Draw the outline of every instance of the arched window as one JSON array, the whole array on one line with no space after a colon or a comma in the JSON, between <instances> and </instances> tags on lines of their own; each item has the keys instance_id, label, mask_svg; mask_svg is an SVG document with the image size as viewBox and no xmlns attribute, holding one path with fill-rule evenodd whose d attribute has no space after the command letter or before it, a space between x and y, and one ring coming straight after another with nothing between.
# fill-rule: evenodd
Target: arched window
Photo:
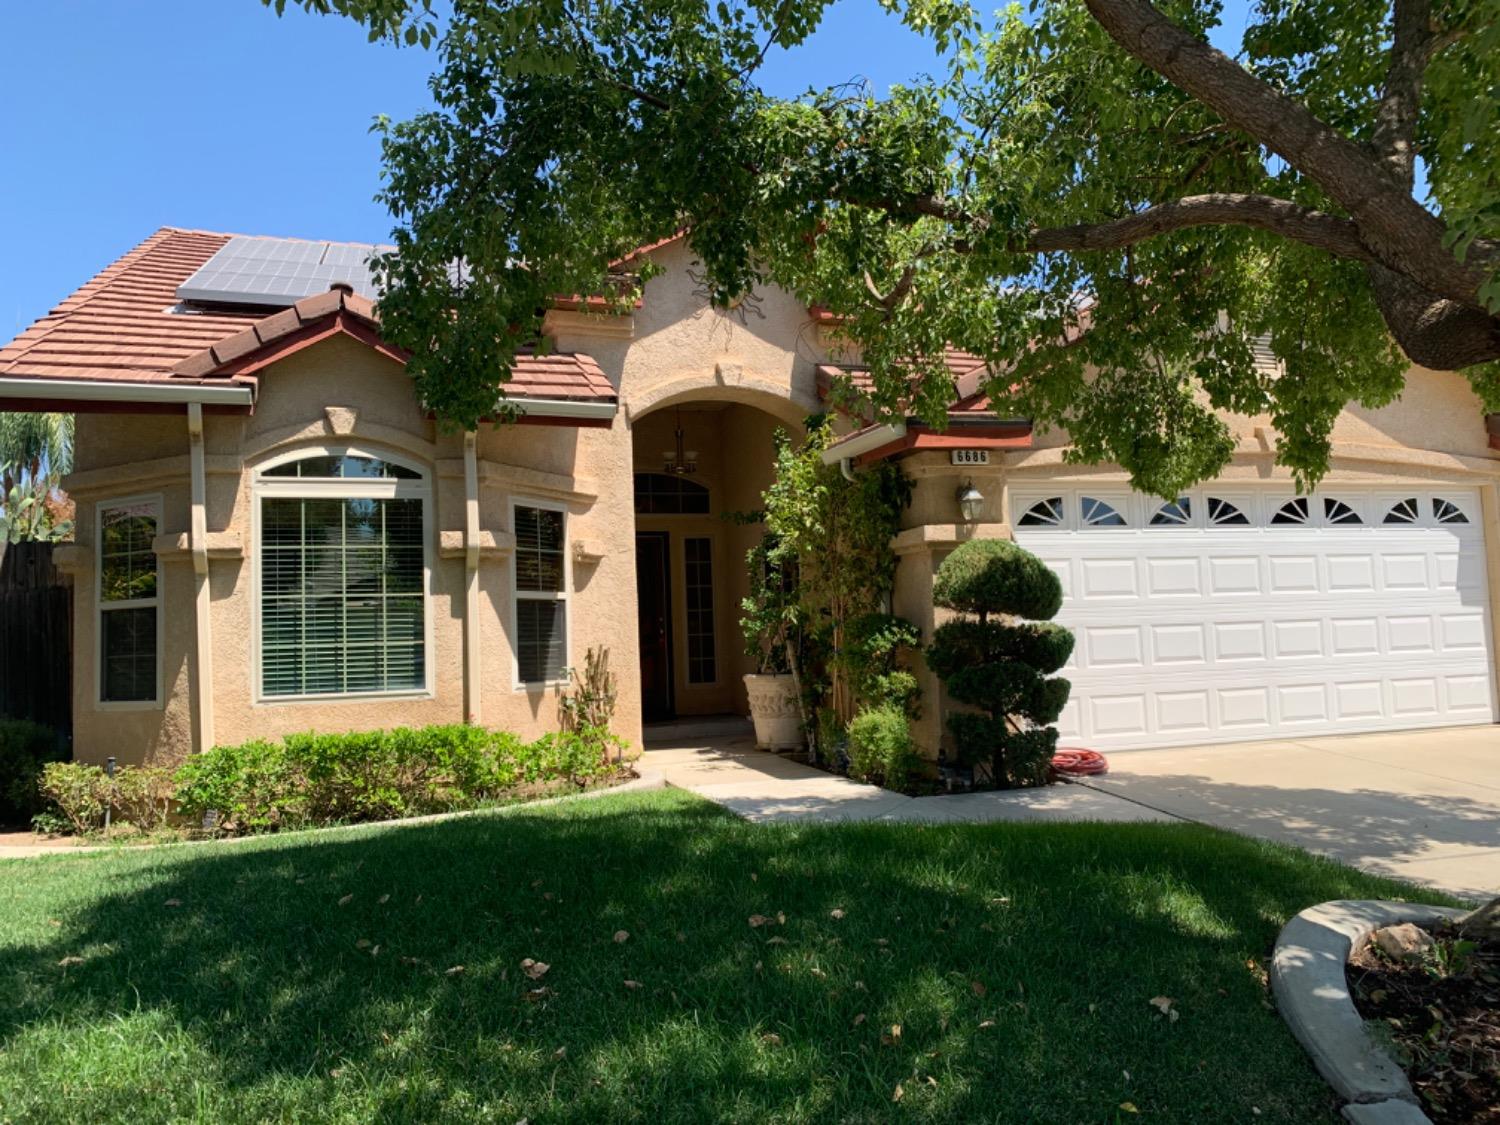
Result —
<instances>
[{"instance_id":1,"label":"arched window","mask_svg":"<svg viewBox=\"0 0 1500 1125\"><path fill-rule=\"evenodd\" d=\"M1469 519L1458 505L1449 500L1435 497L1432 501L1434 516L1438 523L1447 524L1469 524Z\"/></svg>"},{"instance_id":2,"label":"arched window","mask_svg":"<svg viewBox=\"0 0 1500 1125\"><path fill-rule=\"evenodd\" d=\"M259 473L254 483L257 527L257 628L258 698L272 699L424 692L429 688L427 638L427 533L430 483L418 468L347 449L326 449L276 462Z\"/></svg>"},{"instance_id":3,"label":"arched window","mask_svg":"<svg viewBox=\"0 0 1500 1125\"><path fill-rule=\"evenodd\" d=\"M1308 498L1304 496L1294 498L1283 503L1272 517L1271 521L1272 525L1306 525L1310 519L1310 511Z\"/></svg>"},{"instance_id":4,"label":"arched window","mask_svg":"<svg viewBox=\"0 0 1500 1125\"><path fill-rule=\"evenodd\" d=\"M1095 527L1120 527L1126 525L1126 521L1122 514L1108 501L1084 495L1081 500L1081 515L1084 526Z\"/></svg>"},{"instance_id":5,"label":"arched window","mask_svg":"<svg viewBox=\"0 0 1500 1125\"><path fill-rule=\"evenodd\" d=\"M1330 497L1326 497L1323 502L1325 515L1328 523L1333 524L1358 525L1364 523L1356 510L1345 501Z\"/></svg>"},{"instance_id":6,"label":"arched window","mask_svg":"<svg viewBox=\"0 0 1500 1125\"><path fill-rule=\"evenodd\" d=\"M1233 525L1248 525L1250 522L1247 516L1233 503L1224 499L1210 496L1207 500L1207 513L1209 523L1214 526Z\"/></svg>"},{"instance_id":7,"label":"arched window","mask_svg":"<svg viewBox=\"0 0 1500 1125\"><path fill-rule=\"evenodd\" d=\"M634 480L635 510L638 514L708 514L710 510L710 493L706 486L678 475L659 473L644 472L635 474Z\"/></svg>"},{"instance_id":8,"label":"arched window","mask_svg":"<svg viewBox=\"0 0 1500 1125\"><path fill-rule=\"evenodd\" d=\"M1149 520L1149 526L1165 527L1190 525L1192 521L1192 501L1190 497L1184 496L1177 499L1163 502Z\"/></svg>"},{"instance_id":9,"label":"arched window","mask_svg":"<svg viewBox=\"0 0 1500 1125\"><path fill-rule=\"evenodd\" d=\"M1399 501L1392 505L1384 516L1383 523L1388 524L1409 524L1416 523L1420 517L1420 510L1417 498L1411 497Z\"/></svg>"},{"instance_id":10,"label":"arched window","mask_svg":"<svg viewBox=\"0 0 1500 1125\"><path fill-rule=\"evenodd\" d=\"M1021 526L1057 527L1063 524L1063 501L1060 496L1034 502L1023 514L1017 523Z\"/></svg>"}]
</instances>

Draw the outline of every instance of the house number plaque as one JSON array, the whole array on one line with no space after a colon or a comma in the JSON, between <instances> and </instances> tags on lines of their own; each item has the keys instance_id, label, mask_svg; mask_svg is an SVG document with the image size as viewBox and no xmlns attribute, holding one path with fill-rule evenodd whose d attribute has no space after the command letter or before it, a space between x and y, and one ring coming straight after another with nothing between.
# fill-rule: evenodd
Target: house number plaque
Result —
<instances>
[{"instance_id":1,"label":"house number plaque","mask_svg":"<svg viewBox=\"0 0 1500 1125\"><path fill-rule=\"evenodd\" d=\"M950 451L952 465L959 466L989 465L989 449L955 449Z\"/></svg>"}]
</instances>

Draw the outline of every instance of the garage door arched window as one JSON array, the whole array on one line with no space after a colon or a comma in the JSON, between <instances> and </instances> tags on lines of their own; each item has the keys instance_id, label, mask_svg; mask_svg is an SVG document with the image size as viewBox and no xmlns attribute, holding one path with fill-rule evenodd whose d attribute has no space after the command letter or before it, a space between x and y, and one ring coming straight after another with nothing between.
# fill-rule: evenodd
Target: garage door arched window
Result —
<instances>
[{"instance_id":1,"label":"garage door arched window","mask_svg":"<svg viewBox=\"0 0 1500 1125\"><path fill-rule=\"evenodd\" d=\"M1470 522L1464 512L1452 501L1436 496L1432 501L1434 517L1439 524L1466 524Z\"/></svg>"},{"instance_id":2,"label":"garage door arched window","mask_svg":"<svg viewBox=\"0 0 1500 1125\"><path fill-rule=\"evenodd\" d=\"M1420 515L1420 508L1417 498L1411 497L1397 502L1387 511L1382 522L1387 525L1394 524L1410 524L1418 522Z\"/></svg>"},{"instance_id":3,"label":"garage door arched window","mask_svg":"<svg viewBox=\"0 0 1500 1125\"><path fill-rule=\"evenodd\" d=\"M1161 527L1188 526L1192 521L1192 501L1190 497L1184 496L1175 500L1163 502L1149 520L1149 526Z\"/></svg>"},{"instance_id":4,"label":"garage door arched window","mask_svg":"<svg viewBox=\"0 0 1500 1125\"><path fill-rule=\"evenodd\" d=\"M1272 517L1271 524L1280 526L1289 525L1304 525L1308 523L1310 518L1308 497L1295 497L1281 505Z\"/></svg>"},{"instance_id":5,"label":"garage door arched window","mask_svg":"<svg viewBox=\"0 0 1500 1125\"><path fill-rule=\"evenodd\" d=\"M1063 523L1063 501L1061 497L1053 497L1035 502L1024 512L1018 522L1019 526L1060 527Z\"/></svg>"},{"instance_id":6,"label":"garage door arched window","mask_svg":"<svg viewBox=\"0 0 1500 1125\"><path fill-rule=\"evenodd\" d=\"M1340 525L1362 525L1363 521L1356 510L1345 501L1330 497L1326 497L1323 502L1325 518L1329 524Z\"/></svg>"},{"instance_id":7,"label":"garage door arched window","mask_svg":"<svg viewBox=\"0 0 1500 1125\"><path fill-rule=\"evenodd\" d=\"M1125 527L1127 522L1123 515L1111 504L1104 500L1088 496L1082 496L1080 508L1083 525L1087 527Z\"/></svg>"},{"instance_id":8,"label":"garage door arched window","mask_svg":"<svg viewBox=\"0 0 1500 1125\"><path fill-rule=\"evenodd\" d=\"M1248 525L1251 521L1237 505L1228 500L1210 496L1207 500L1207 512L1209 524L1214 526L1237 525Z\"/></svg>"}]
</instances>

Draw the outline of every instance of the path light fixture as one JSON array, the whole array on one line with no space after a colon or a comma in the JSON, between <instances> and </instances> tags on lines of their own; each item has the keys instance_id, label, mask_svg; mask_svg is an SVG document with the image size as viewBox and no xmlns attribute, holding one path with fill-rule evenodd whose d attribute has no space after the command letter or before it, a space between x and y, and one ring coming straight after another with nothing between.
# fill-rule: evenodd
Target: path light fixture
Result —
<instances>
[{"instance_id":1,"label":"path light fixture","mask_svg":"<svg viewBox=\"0 0 1500 1125\"><path fill-rule=\"evenodd\" d=\"M970 480L958 488L956 496L962 519L965 523L972 523L977 521L981 513L984 497Z\"/></svg>"}]
</instances>

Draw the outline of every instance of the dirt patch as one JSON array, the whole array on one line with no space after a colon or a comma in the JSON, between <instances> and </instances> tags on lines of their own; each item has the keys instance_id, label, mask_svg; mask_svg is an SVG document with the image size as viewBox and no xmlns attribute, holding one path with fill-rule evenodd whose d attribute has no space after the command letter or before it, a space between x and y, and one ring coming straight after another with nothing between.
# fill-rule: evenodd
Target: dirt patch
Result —
<instances>
[{"instance_id":1,"label":"dirt patch","mask_svg":"<svg viewBox=\"0 0 1500 1125\"><path fill-rule=\"evenodd\" d=\"M1415 963L1397 962L1368 942L1349 962L1348 979L1356 1007L1376 1035L1404 1067L1428 1114L1439 1125L1500 1125L1500 941L1466 942L1439 928L1433 928L1436 946Z\"/></svg>"}]
</instances>

